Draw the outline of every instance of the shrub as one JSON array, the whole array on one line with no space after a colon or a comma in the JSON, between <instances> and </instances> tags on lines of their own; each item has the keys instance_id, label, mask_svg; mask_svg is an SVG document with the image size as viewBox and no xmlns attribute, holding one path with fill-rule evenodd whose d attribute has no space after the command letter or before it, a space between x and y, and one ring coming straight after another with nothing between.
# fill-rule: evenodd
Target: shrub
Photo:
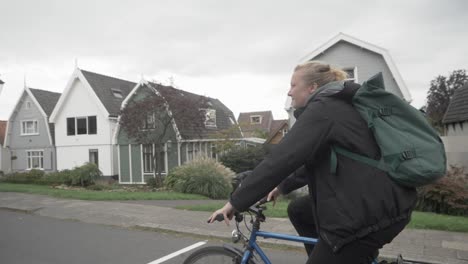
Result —
<instances>
[{"instance_id":1,"label":"shrub","mask_svg":"<svg viewBox=\"0 0 468 264\"><path fill-rule=\"evenodd\" d=\"M147 186L149 186L151 188L160 188L161 186L161 185L158 180L154 177L150 177L152 178L148 178L146 181Z\"/></svg>"},{"instance_id":2,"label":"shrub","mask_svg":"<svg viewBox=\"0 0 468 264\"><path fill-rule=\"evenodd\" d=\"M226 153L220 156L220 162L234 171L234 172L239 173L249 170L251 170L261 162L266 154L266 151L263 146L259 145L259 146L243 148L244 147L236 147L232 149Z\"/></svg>"},{"instance_id":3,"label":"shrub","mask_svg":"<svg viewBox=\"0 0 468 264\"><path fill-rule=\"evenodd\" d=\"M64 184L67 185L71 185L72 178L72 174L70 170L62 170L62 171L47 173L49 174L45 174L40 183L42 184L49 185L60 185Z\"/></svg>"},{"instance_id":4,"label":"shrub","mask_svg":"<svg viewBox=\"0 0 468 264\"><path fill-rule=\"evenodd\" d=\"M436 183L422 187L418 189L418 201L416 207L417 210L451 215L457 215L468 216L468 174L465 173L463 168L451 166L446 175L438 181Z\"/></svg>"},{"instance_id":5,"label":"shrub","mask_svg":"<svg viewBox=\"0 0 468 264\"><path fill-rule=\"evenodd\" d=\"M41 180L44 175L44 172L40 170L32 169L32 170L25 172L18 172L7 174L3 180L5 182L13 183L32 184L40 183Z\"/></svg>"},{"instance_id":6,"label":"shrub","mask_svg":"<svg viewBox=\"0 0 468 264\"><path fill-rule=\"evenodd\" d=\"M226 199L231 191L231 179L234 174L230 169L211 159L196 159L182 166L174 168L165 179L165 184L167 187L179 192L204 195L213 199Z\"/></svg>"},{"instance_id":7,"label":"shrub","mask_svg":"<svg viewBox=\"0 0 468 264\"><path fill-rule=\"evenodd\" d=\"M96 164L90 163L85 163L85 164L79 167L74 168L71 172L70 170L71 177L71 181L70 185L76 186L78 185L84 187L94 184L95 182L102 174L98 168Z\"/></svg>"}]
</instances>

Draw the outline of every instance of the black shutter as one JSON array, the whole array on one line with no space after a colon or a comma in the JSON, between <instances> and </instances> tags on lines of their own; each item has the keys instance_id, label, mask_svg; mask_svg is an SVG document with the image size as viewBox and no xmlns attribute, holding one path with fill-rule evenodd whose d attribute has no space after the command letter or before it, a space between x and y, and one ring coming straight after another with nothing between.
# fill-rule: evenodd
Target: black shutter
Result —
<instances>
[{"instance_id":1,"label":"black shutter","mask_svg":"<svg viewBox=\"0 0 468 264\"><path fill-rule=\"evenodd\" d=\"M67 135L75 135L75 118L67 118Z\"/></svg>"}]
</instances>

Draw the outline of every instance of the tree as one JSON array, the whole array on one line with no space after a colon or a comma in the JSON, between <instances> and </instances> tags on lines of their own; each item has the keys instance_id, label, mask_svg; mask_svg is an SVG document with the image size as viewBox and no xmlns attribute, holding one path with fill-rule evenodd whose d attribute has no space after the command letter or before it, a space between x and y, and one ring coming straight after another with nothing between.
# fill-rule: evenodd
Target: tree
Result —
<instances>
[{"instance_id":1,"label":"tree","mask_svg":"<svg viewBox=\"0 0 468 264\"><path fill-rule=\"evenodd\" d=\"M468 76L466 74L466 70L462 69L458 70L451 72L448 78L446 76L438 75L435 79L431 81L430 86L427 97L427 116L432 125L440 132L443 133L443 126L442 121L449 104L450 100L457 89L462 87L468 80Z\"/></svg>"},{"instance_id":2,"label":"tree","mask_svg":"<svg viewBox=\"0 0 468 264\"><path fill-rule=\"evenodd\" d=\"M158 186L162 186L161 163L161 154L164 150L165 143L169 140L176 140L177 136L174 129L177 119L177 126L189 127L193 131L200 131L204 126L205 114L202 110L206 108L207 99L206 97L194 95L171 87L149 82L143 85L148 89L140 90L121 112L120 120L119 121L122 131L126 133L129 138L143 145L150 144L155 146L155 151L152 152L152 159L154 166L154 175Z\"/></svg>"}]
</instances>

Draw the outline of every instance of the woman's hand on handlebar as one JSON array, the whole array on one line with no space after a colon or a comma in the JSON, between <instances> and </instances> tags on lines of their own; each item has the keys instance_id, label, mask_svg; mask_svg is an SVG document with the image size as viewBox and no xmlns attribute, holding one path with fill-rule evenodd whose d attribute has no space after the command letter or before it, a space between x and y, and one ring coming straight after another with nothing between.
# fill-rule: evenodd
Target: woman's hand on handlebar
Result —
<instances>
[{"instance_id":1,"label":"woman's hand on handlebar","mask_svg":"<svg viewBox=\"0 0 468 264\"><path fill-rule=\"evenodd\" d=\"M273 201L273 206L275 206L277 197L282 194L281 193L280 190L279 191L278 187L276 187L268 194L267 199L268 202Z\"/></svg>"},{"instance_id":2,"label":"woman's hand on handlebar","mask_svg":"<svg viewBox=\"0 0 468 264\"><path fill-rule=\"evenodd\" d=\"M224 220L227 226L228 225L229 227L229 222L233 217L235 211L234 207L229 203L231 202L227 202L221 209L219 209L212 214L208 219L208 223L212 223L216 220L216 216L220 214L224 216Z\"/></svg>"}]
</instances>

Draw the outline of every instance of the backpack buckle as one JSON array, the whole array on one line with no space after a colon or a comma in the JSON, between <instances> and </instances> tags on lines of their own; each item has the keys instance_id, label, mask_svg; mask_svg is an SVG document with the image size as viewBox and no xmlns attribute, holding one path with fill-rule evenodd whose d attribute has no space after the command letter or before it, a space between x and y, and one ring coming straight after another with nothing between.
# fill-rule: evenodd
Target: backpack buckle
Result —
<instances>
[{"instance_id":1,"label":"backpack buckle","mask_svg":"<svg viewBox=\"0 0 468 264\"><path fill-rule=\"evenodd\" d=\"M402 153L402 158L403 160L407 160L412 159L416 157L416 154L414 150L408 150L403 152Z\"/></svg>"},{"instance_id":2,"label":"backpack buckle","mask_svg":"<svg viewBox=\"0 0 468 264\"><path fill-rule=\"evenodd\" d=\"M379 108L378 113L379 116L387 116L392 115L392 108L390 107L382 107L384 108Z\"/></svg>"}]
</instances>

